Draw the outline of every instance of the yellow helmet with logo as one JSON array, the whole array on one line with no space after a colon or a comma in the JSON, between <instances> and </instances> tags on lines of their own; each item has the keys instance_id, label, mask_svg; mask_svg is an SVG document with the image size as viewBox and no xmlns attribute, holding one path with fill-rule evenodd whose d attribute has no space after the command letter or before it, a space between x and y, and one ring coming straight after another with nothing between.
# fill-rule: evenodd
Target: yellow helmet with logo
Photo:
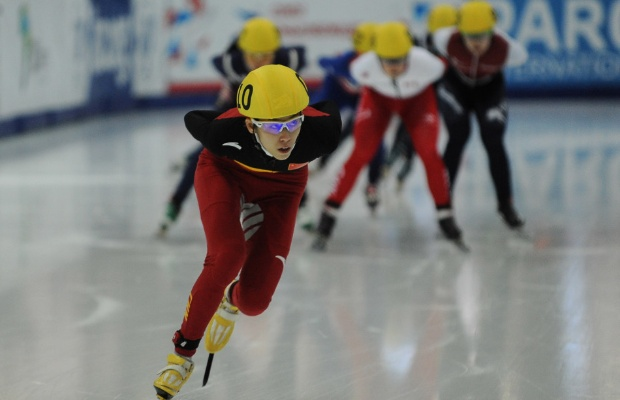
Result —
<instances>
[{"instance_id":1,"label":"yellow helmet with logo","mask_svg":"<svg viewBox=\"0 0 620 400\"><path fill-rule=\"evenodd\" d=\"M401 58L406 56L413 45L413 41L406 25L401 22L387 22L382 24L381 24L376 28L374 49L378 56L382 58L391 59Z\"/></svg>"},{"instance_id":2,"label":"yellow helmet with logo","mask_svg":"<svg viewBox=\"0 0 620 400\"><path fill-rule=\"evenodd\" d=\"M492 5L485 1L470 1L463 4L460 9L458 15L458 20L457 25L460 32L466 35L479 35L490 31L494 28L496 21L496 16Z\"/></svg>"},{"instance_id":3,"label":"yellow helmet with logo","mask_svg":"<svg viewBox=\"0 0 620 400\"><path fill-rule=\"evenodd\" d=\"M435 31L442 28L456 25L457 21L457 16L458 12L456 7L448 4L442 4L436 6L432 8L429 14L427 22L427 28L430 33L434 33Z\"/></svg>"},{"instance_id":4,"label":"yellow helmet with logo","mask_svg":"<svg viewBox=\"0 0 620 400\"><path fill-rule=\"evenodd\" d=\"M368 51L372 49L374 42L375 31L378 24L371 22L364 22L357 25L352 35L352 39L354 50L358 53L363 53Z\"/></svg>"},{"instance_id":5,"label":"yellow helmet with logo","mask_svg":"<svg viewBox=\"0 0 620 400\"><path fill-rule=\"evenodd\" d=\"M239 86L237 93L237 108L242 115L256 119L267 120L285 117L296 114L308 106L309 98L307 86L301 77L291 68L276 64L270 64L255 69L248 74Z\"/></svg>"},{"instance_id":6,"label":"yellow helmet with logo","mask_svg":"<svg viewBox=\"0 0 620 400\"><path fill-rule=\"evenodd\" d=\"M252 53L267 53L276 51L281 46L280 33L276 25L269 19L261 17L255 17L248 20L244 25L239 35L237 43L240 49L245 52Z\"/></svg>"}]
</instances>

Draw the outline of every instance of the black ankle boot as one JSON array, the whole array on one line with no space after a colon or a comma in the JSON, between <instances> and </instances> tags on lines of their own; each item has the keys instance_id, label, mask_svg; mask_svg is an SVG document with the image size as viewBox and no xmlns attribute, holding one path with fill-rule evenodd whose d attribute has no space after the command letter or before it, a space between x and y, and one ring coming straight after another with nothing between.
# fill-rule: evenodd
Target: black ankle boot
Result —
<instances>
[{"instance_id":1,"label":"black ankle boot","mask_svg":"<svg viewBox=\"0 0 620 400\"><path fill-rule=\"evenodd\" d=\"M511 203L507 203L502 205L498 209L498 211L501 216L506 224L510 229L516 229L521 228L524 224L524 220L519 216L514 208Z\"/></svg>"},{"instance_id":2,"label":"black ankle boot","mask_svg":"<svg viewBox=\"0 0 620 400\"><path fill-rule=\"evenodd\" d=\"M321 251L325 250L327 242L333 231L336 221L336 217L331 214L327 211L322 211L320 219L316 232L316 237L312 245L312 249L316 250Z\"/></svg>"}]
</instances>

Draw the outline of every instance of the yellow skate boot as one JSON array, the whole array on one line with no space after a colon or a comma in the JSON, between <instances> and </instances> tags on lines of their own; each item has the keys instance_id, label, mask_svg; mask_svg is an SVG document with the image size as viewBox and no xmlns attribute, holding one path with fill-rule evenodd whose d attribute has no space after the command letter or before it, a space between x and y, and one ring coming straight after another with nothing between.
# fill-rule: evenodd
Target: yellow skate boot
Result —
<instances>
[{"instance_id":1,"label":"yellow skate boot","mask_svg":"<svg viewBox=\"0 0 620 400\"><path fill-rule=\"evenodd\" d=\"M158 372L158 376L154 383L154 387L157 393L157 400L169 400L179 392L184 383L188 380L192 373L194 368L194 363L189 359L185 358L173 353L170 353L167 358L168 365Z\"/></svg>"},{"instance_id":2,"label":"yellow skate boot","mask_svg":"<svg viewBox=\"0 0 620 400\"><path fill-rule=\"evenodd\" d=\"M232 291L232 287L238 282L235 280L225 289L225 295L222 300L218 309L210 321L207 327L205 337L205 348L210 353L215 353L223 349L229 341L234 329L235 323L239 316L239 309L231 303L230 298Z\"/></svg>"}]
</instances>

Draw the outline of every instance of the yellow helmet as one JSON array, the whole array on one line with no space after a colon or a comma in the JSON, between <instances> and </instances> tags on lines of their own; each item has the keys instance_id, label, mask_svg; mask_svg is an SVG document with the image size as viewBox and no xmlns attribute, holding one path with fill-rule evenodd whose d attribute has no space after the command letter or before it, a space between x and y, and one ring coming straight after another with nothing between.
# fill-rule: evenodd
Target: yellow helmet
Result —
<instances>
[{"instance_id":1,"label":"yellow helmet","mask_svg":"<svg viewBox=\"0 0 620 400\"><path fill-rule=\"evenodd\" d=\"M406 56L413 45L413 41L406 25L400 22L388 22L380 25L376 28L374 49L379 57L389 59L401 58Z\"/></svg>"},{"instance_id":2,"label":"yellow helmet","mask_svg":"<svg viewBox=\"0 0 620 400\"><path fill-rule=\"evenodd\" d=\"M358 53L363 53L368 51L372 49L373 45L375 32L377 24L372 22L364 22L357 25L352 35L352 39L354 50Z\"/></svg>"},{"instance_id":3,"label":"yellow helmet","mask_svg":"<svg viewBox=\"0 0 620 400\"><path fill-rule=\"evenodd\" d=\"M280 33L276 25L269 19L261 17L255 17L248 20L244 25L239 35L237 43L240 49L245 52L252 53L266 53L273 52L279 48L281 44L280 39Z\"/></svg>"},{"instance_id":4,"label":"yellow helmet","mask_svg":"<svg viewBox=\"0 0 620 400\"><path fill-rule=\"evenodd\" d=\"M454 6L447 4L441 4L443 5L438 5L431 9L428 18L427 24L427 28L430 33L433 33L437 30L442 28L456 25L457 21L457 15L458 11Z\"/></svg>"},{"instance_id":5,"label":"yellow helmet","mask_svg":"<svg viewBox=\"0 0 620 400\"><path fill-rule=\"evenodd\" d=\"M309 98L307 86L301 77L291 68L276 64L270 64L255 69L249 73L241 83L237 92L237 108L242 115L252 118L267 120L280 118L296 114L308 106Z\"/></svg>"},{"instance_id":6,"label":"yellow helmet","mask_svg":"<svg viewBox=\"0 0 620 400\"><path fill-rule=\"evenodd\" d=\"M492 6L487 1L470 1L463 4L460 9L458 15L458 20L457 25L460 32L466 35L478 35L490 31L494 28L496 20L496 16Z\"/></svg>"}]
</instances>

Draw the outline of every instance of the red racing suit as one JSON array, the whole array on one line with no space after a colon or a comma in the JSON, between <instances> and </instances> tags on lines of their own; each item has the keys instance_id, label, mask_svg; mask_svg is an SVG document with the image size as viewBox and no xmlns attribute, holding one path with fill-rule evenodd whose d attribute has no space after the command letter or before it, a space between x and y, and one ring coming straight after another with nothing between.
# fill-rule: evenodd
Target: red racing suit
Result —
<instances>
[{"instance_id":1,"label":"red racing suit","mask_svg":"<svg viewBox=\"0 0 620 400\"><path fill-rule=\"evenodd\" d=\"M355 142L352 152L338 176L336 184L326 201L326 205L338 207L345 201L357 178L360 171L370 160L379 146L392 116L396 114L400 117L411 137L414 146L425 168L428 185L437 208L449 208L451 204L447 175L442 159L437 149L437 143L439 135L439 119L434 89L432 84L442 76L445 67L442 61L423 48L412 47L407 56L407 67L404 73L396 78L391 78L384 72L379 58L375 52L371 51L359 56L351 65L351 74L362 87L362 93L357 111L353 134Z\"/></svg>"},{"instance_id":2,"label":"red racing suit","mask_svg":"<svg viewBox=\"0 0 620 400\"><path fill-rule=\"evenodd\" d=\"M182 336L189 341L196 343L201 339L209 321L218 308L226 286L239 276L239 282L234 286L232 302L245 315L258 315L267 308L281 276L288 256L293 235L297 210L307 182L309 162L334 150L338 144L341 127L341 119L337 105L332 102L321 102L302 110L305 118L295 146L288 160L277 160L264 152L255 138L245 127L244 118L235 108L220 115L213 111L192 111L185 116L186 128L205 147L200 156L195 175L195 188L207 244L207 252L202 271L191 291L181 329ZM196 348L184 348L177 344L176 351L181 355L192 356Z\"/></svg>"}]
</instances>

